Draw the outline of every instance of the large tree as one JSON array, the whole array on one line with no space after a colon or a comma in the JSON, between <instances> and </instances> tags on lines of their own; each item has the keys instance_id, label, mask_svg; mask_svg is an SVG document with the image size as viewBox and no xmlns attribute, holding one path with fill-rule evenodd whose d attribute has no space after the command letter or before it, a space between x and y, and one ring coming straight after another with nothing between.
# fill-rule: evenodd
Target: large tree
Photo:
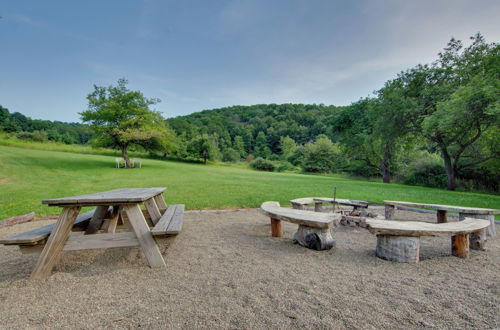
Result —
<instances>
[{"instance_id":1,"label":"large tree","mask_svg":"<svg viewBox=\"0 0 500 330\"><path fill-rule=\"evenodd\" d=\"M94 85L94 91L87 96L88 104L88 110L81 112L81 119L85 122L89 122L94 130L93 144L99 146L117 148L121 151L127 168L132 167L128 154L129 147L140 146L147 150L171 152L175 147L173 132L167 127L160 113L149 108L160 101L159 99L151 99L144 97L140 91L131 91L126 86L128 81L123 78L118 80L117 86L102 87Z\"/></svg>"},{"instance_id":2,"label":"large tree","mask_svg":"<svg viewBox=\"0 0 500 330\"><path fill-rule=\"evenodd\" d=\"M423 106L422 132L440 150L448 178L447 189L455 190L455 180L460 170L500 156L499 139L492 132L497 132L500 124L500 45L494 43L488 44L481 35L477 34L472 38L472 44L464 49L461 41L452 39L443 52L439 54L439 59L429 68L426 83L423 89L423 97L427 100Z\"/></svg>"}]
</instances>

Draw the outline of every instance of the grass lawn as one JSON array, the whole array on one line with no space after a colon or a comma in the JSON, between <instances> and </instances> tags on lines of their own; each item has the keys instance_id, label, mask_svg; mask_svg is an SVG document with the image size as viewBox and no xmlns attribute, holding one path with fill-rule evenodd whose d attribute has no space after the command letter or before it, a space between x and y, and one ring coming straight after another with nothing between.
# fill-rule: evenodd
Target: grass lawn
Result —
<instances>
[{"instance_id":1,"label":"grass lawn","mask_svg":"<svg viewBox=\"0 0 500 330\"><path fill-rule=\"evenodd\" d=\"M260 172L236 167L220 165L207 165L143 159L143 169L115 169L114 158L109 156L37 150L4 146L0 146L0 219L35 211L39 215L59 214L59 209L46 207L40 203L42 199L62 197L128 187L167 187L166 198L168 203L185 203L187 209L257 207L264 201L273 200L289 205L289 199L311 196L331 196L333 187L337 187L337 197L381 202L385 199L437 203L500 209L500 196L476 193L454 192L437 189L350 179L344 177Z\"/></svg>"}]
</instances>

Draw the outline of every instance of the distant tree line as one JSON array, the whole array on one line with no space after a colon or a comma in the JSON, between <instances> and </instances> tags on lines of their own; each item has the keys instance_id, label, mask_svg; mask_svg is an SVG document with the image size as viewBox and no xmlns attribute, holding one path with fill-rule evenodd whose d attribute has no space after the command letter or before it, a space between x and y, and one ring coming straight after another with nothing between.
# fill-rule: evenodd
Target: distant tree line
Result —
<instances>
[{"instance_id":1,"label":"distant tree line","mask_svg":"<svg viewBox=\"0 0 500 330\"><path fill-rule=\"evenodd\" d=\"M18 112L10 113L8 109L0 105L0 131L11 133L20 139L37 141L41 142L50 141L61 142L67 144L87 144L92 136L92 130L86 125L78 123L68 123L57 121L42 120L32 119Z\"/></svg>"}]
</instances>

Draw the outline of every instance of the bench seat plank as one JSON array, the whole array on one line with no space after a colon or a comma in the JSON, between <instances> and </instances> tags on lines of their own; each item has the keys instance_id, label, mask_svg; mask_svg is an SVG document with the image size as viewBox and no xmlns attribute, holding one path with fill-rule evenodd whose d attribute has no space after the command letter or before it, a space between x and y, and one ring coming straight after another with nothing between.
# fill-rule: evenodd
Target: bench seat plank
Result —
<instances>
[{"instance_id":1,"label":"bench seat plank","mask_svg":"<svg viewBox=\"0 0 500 330\"><path fill-rule=\"evenodd\" d=\"M27 244L36 244L41 241L47 238L50 234L54 228L55 224L51 224L38 228L6 238L0 239L0 244L10 245ZM93 215L95 211L95 209L88 212L82 214L77 217L74 223L73 227L77 226L81 226L89 222Z\"/></svg>"},{"instance_id":2,"label":"bench seat plank","mask_svg":"<svg viewBox=\"0 0 500 330\"><path fill-rule=\"evenodd\" d=\"M490 222L486 220L467 218L464 221L443 223L431 223L411 221L394 221L374 219L367 219L366 221L367 229L372 233L378 235L411 236L415 237L420 236L458 235L479 231L489 226Z\"/></svg>"},{"instance_id":3,"label":"bench seat plank","mask_svg":"<svg viewBox=\"0 0 500 330\"><path fill-rule=\"evenodd\" d=\"M165 212L158 222L151 230L152 235L156 236L178 234L182 228L183 215L185 207L182 203L177 205L170 205Z\"/></svg>"},{"instance_id":4,"label":"bench seat plank","mask_svg":"<svg viewBox=\"0 0 500 330\"><path fill-rule=\"evenodd\" d=\"M458 206L446 205L435 204L421 203L408 202L402 201L384 201L384 205L399 206L403 206L421 208L426 208L439 210L456 212L460 213L475 214L500 214L500 210L483 208L478 208Z\"/></svg>"},{"instance_id":5,"label":"bench seat plank","mask_svg":"<svg viewBox=\"0 0 500 330\"><path fill-rule=\"evenodd\" d=\"M262 212L272 218L310 227L317 228L329 228L336 224L340 218L340 214L314 212L280 207L279 202L264 202L261 206Z\"/></svg>"}]
</instances>

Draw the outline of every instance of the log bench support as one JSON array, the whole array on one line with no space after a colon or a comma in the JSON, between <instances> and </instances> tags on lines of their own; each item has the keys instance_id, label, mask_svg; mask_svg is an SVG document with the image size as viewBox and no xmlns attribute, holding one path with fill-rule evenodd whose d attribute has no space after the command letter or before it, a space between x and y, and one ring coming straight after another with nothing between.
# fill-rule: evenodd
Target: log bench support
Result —
<instances>
[{"instance_id":1,"label":"log bench support","mask_svg":"<svg viewBox=\"0 0 500 330\"><path fill-rule=\"evenodd\" d=\"M272 237L282 237L283 233L283 225L281 221L281 220L275 218L271 218L271 223Z\"/></svg>"},{"instance_id":2,"label":"log bench support","mask_svg":"<svg viewBox=\"0 0 500 330\"><path fill-rule=\"evenodd\" d=\"M293 236L293 242L305 247L316 250L327 250L332 248L336 245L331 232L331 228L323 229L310 227L302 225L299 225L297 232Z\"/></svg>"},{"instance_id":3,"label":"log bench support","mask_svg":"<svg viewBox=\"0 0 500 330\"><path fill-rule=\"evenodd\" d=\"M459 234L451 236L452 254L453 255L460 258L464 258L464 259L469 257L469 234Z\"/></svg>"},{"instance_id":4,"label":"log bench support","mask_svg":"<svg viewBox=\"0 0 500 330\"><path fill-rule=\"evenodd\" d=\"M395 206L386 204L385 207L385 219L388 220L392 219L394 215L395 211Z\"/></svg>"},{"instance_id":5,"label":"log bench support","mask_svg":"<svg viewBox=\"0 0 500 330\"><path fill-rule=\"evenodd\" d=\"M420 237L384 235L377 235L376 256L382 259L398 262L411 263L419 263Z\"/></svg>"}]
</instances>

